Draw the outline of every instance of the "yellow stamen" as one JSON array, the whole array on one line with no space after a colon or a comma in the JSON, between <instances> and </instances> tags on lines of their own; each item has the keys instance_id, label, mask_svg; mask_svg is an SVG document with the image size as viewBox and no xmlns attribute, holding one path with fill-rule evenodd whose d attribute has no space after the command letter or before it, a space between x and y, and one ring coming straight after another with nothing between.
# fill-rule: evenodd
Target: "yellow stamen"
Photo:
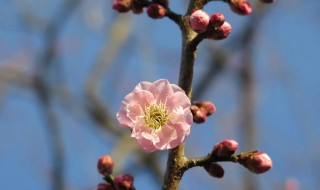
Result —
<instances>
[{"instance_id":1,"label":"yellow stamen","mask_svg":"<svg viewBox=\"0 0 320 190\"><path fill-rule=\"evenodd\" d=\"M153 104L145 108L144 113L144 120L145 124L149 126L152 129L158 129L166 124L166 123L169 119L169 116L165 106L163 103L159 103L161 104Z\"/></svg>"}]
</instances>

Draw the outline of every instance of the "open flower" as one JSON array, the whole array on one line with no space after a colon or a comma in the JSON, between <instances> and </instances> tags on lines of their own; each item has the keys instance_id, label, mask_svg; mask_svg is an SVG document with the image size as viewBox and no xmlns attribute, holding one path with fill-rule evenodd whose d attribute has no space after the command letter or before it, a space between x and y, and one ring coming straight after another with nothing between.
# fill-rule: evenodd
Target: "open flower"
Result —
<instances>
[{"instance_id":1,"label":"open flower","mask_svg":"<svg viewBox=\"0 0 320 190\"><path fill-rule=\"evenodd\" d=\"M137 139L138 142L143 149L150 152L157 150L164 150L174 148L181 144L190 133L190 128L193 120L191 111L190 110L191 103L189 99L181 88L175 84L171 84L165 79L161 79L152 83L148 82L141 82L134 88L133 92L127 95L122 102L120 110L117 114L117 117L122 127L130 127L132 132L131 136Z\"/></svg>"}]
</instances>

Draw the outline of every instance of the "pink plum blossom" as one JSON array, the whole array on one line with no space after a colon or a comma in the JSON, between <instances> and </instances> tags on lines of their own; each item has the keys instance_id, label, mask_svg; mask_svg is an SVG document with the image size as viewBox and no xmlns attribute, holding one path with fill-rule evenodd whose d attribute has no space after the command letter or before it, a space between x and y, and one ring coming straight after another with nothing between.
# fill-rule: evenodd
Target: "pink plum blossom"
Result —
<instances>
[{"instance_id":1,"label":"pink plum blossom","mask_svg":"<svg viewBox=\"0 0 320 190\"><path fill-rule=\"evenodd\" d=\"M196 32L201 33L205 32L209 23L210 18L208 14L208 13L205 12L201 10L196 10L198 11L193 12L190 17L189 23L191 28Z\"/></svg>"},{"instance_id":2,"label":"pink plum blossom","mask_svg":"<svg viewBox=\"0 0 320 190\"><path fill-rule=\"evenodd\" d=\"M137 139L140 146L145 150L149 152L157 150L165 150L174 148L181 144L190 133L190 129L193 119L190 109L191 104L190 100L182 89L178 86L174 84L170 84L166 79L161 79L152 83L148 82L142 82L137 85L132 92L127 95L122 102L120 110L117 114L117 117L122 127L127 127L131 128L131 136Z\"/></svg>"}]
</instances>

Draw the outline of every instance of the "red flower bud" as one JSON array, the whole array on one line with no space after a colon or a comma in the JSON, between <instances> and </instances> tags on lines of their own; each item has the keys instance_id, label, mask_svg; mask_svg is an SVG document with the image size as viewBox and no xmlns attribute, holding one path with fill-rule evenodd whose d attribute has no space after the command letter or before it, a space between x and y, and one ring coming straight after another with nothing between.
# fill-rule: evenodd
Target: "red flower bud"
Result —
<instances>
[{"instance_id":1,"label":"red flower bud","mask_svg":"<svg viewBox=\"0 0 320 190\"><path fill-rule=\"evenodd\" d=\"M190 108L193 115L193 121L196 123L204 123L206 119L206 111L204 109L200 108L195 105L192 105Z\"/></svg>"},{"instance_id":2,"label":"red flower bud","mask_svg":"<svg viewBox=\"0 0 320 190\"><path fill-rule=\"evenodd\" d=\"M134 177L130 174L123 174L125 175L115 177L114 182L115 186L117 190L134 190L135 188L133 184L134 180Z\"/></svg>"},{"instance_id":3,"label":"red flower bud","mask_svg":"<svg viewBox=\"0 0 320 190\"><path fill-rule=\"evenodd\" d=\"M225 19L224 15L220 13L215 13L217 14L213 14L210 18L210 19L209 23L214 27L218 27L222 26L225 21Z\"/></svg>"},{"instance_id":4,"label":"red flower bud","mask_svg":"<svg viewBox=\"0 0 320 190\"><path fill-rule=\"evenodd\" d=\"M218 178L222 178L224 175L224 170L222 166L217 163L213 162L205 165L204 164L204 169L207 171L210 176Z\"/></svg>"},{"instance_id":5,"label":"red flower bud","mask_svg":"<svg viewBox=\"0 0 320 190\"><path fill-rule=\"evenodd\" d=\"M99 184L98 185L97 190L115 190L115 189L111 184L107 183L101 183Z\"/></svg>"},{"instance_id":6,"label":"red flower bud","mask_svg":"<svg viewBox=\"0 0 320 190\"><path fill-rule=\"evenodd\" d=\"M236 151L238 147L238 143L236 141L229 139L225 139L227 140L222 141L215 145L213 149L213 153L212 154L219 157L229 157L236 152Z\"/></svg>"},{"instance_id":7,"label":"red flower bud","mask_svg":"<svg viewBox=\"0 0 320 190\"><path fill-rule=\"evenodd\" d=\"M128 12L131 8L132 4L132 0L114 0L112 8L117 11L120 12Z\"/></svg>"},{"instance_id":8,"label":"red flower bud","mask_svg":"<svg viewBox=\"0 0 320 190\"><path fill-rule=\"evenodd\" d=\"M249 170L254 173L259 174L263 173L271 169L272 165L272 161L271 159L266 153L262 152L256 152L252 153L246 154L242 156L238 159L238 162L248 169Z\"/></svg>"},{"instance_id":9,"label":"red flower bud","mask_svg":"<svg viewBox=\"0 0 320 190\"><path fill-rule=\"evenodd\" d=\"M252 13L252 11L251 4L245 0L230 0L229 3L229 5L232 11L237 14L242 15L247 15Z\"/></svg>"},{"instance_id":10,"label":"red flower bud","mask_svg":"<svg viewBox=\"0 0 320 190\"><path fill-rule=\"evenodd\" d=\"M215 40L221 40L227 38L229 34L230 34L232 29L231 25L227 22L223 22L225 23L221 26L216 28L214 32L208 35L208 38Z\"/></svg>"},{"instance_id":11,"label":"red flower bud","mask_svg":"<svg viewBox=\"0 0 320 190\"><path fill-rule=\"evenodd\" d=\"M162 6L158 4L152 3L154 4L149 5L147 9L147 13L149 17L155 19L159 19L164 17L166 13L166 9Z\"/></svg>"},{"instance_id":12,"label":"red flower bud","mask_svg":"<svg viewBox=\"0 0 320 190\"><path fill-rule=\"evenodd\" d=\"M194 102L193 103L193 104L205 110L207 116L211 115L213 113L216 111L216 107L215 106L212 102L208 101L199 101L201 102L196 101Z\"/></svg>"},{"instance_id":13,"label":"red flower bud","mask_svg":"<svg viewBox=\"0 0 320 190\"><path fill-rule=\"evenodd\" d=\"M109 155L106 154L99 158L97 165L98 170L100 174L104 175L108 175L112 174L113 169L114 165L114 163L112 159Z\"/></svg>"},{"instance_id":14,"label":"red flower bud","mask_svg":"<svg viewBox=\"0 0 320 190\"><path fill-rule=\"evenodd\" d=\"M192 13L189 20L190 27L196 32L201 33L205 32L209 23L209 15L205 12L201 10L197 10Z\"/></svg>"},{"instance_id":15,"label":"red flower bud","mask_svg":"<svg viewBox=\"0 0 320 190\"><path fill-rule=\"evenodd\" d=\"M271 3L275 2L275 0L259 0L263 3Z\"/></svg>"}]
</instances>

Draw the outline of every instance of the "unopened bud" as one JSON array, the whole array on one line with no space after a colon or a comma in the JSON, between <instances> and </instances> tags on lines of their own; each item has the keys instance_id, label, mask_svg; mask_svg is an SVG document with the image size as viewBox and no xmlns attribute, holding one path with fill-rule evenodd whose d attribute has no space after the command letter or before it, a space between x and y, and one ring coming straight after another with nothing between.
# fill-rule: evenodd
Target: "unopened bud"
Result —
<instances>
[{"instance_id":1,"label":"unopened bud","mask_svg":"<svg viewBox=\"0 0 320 190\"><path fill-rule=\"evenodd\" d=\"M214 146L212 154L219 157L229 157L235 153L238 147L238 143L236 141L229 139L227 139L220 142Z\"/></svg>"},{"instance_id":2,"label":"unopened bud","mask_svg":"<svg viewBox=\"0 0 320 190\"><path fill-rule=\"evenodd\" d=\"M259 174L263 173L267 171L272 168L272 161L270 157L265 153L263 152L256 152L252 153L249 153L242 156L238 159L238 162L248 169L249 170L254 173Z\"/></svg>"},{"instance_id":3,"label":"unopened bud","mask_svg":"<svg viewBox=\"0 0 320 190\"><path fill-rule=\"evenodd\" d=\"M132 4L132 0L114 0L112 8L117 11L120 12L128 12L131 8Z\"/></svg>"},{"instance_id":4,"label":"unopened bud","mask_svg":"<svg viewBox=\"0 0 320 190\"><path fill-rule=\"evenodd\" d=\"M210 17L209 16L207 13L201 10L196 10L198 11L193 12L190 17L189 22L190 26L195 32L202 33L206 31L208 26Z\"/></svg>"},{"instance_id":5,"label":"unopened bud","mask_svg":"<svg viewBox=\"0 0 320 190\"><path fill-rule=\"evenodd\" d=\"M217 14L213 14L210 18L210 21L209 21L212 26L214 27L218 27L222 26L225 21L225 19L224 15L220 13L215 13Z\"/></svg>"},{"instance_id":6,"label":"unopened bud","mask_svg":"<svg viewBox=\"0 0 320 190\"><path fill-rule=\"evenodd\" d=\"M193 121L196 123L201 124L199 123L204 123L206 120L206 111L204 109L200 108L195 105L192 105L190 108L191 111L193 115Z\"/></svg>"},{"instance_id":7,"label":"unopened bud","mask_svg":"<svg viewBox=\"0 0 320 190\"><path fill-rule=\"evenodd\" d=\"M97 165L98 170L100 174L104 175L108 175L112 174L114 165L114 163L112 159L109 155L106 154L99 158Z\"/></svg>"},{"instance_id":8,"label":"unopened bud","mask_svg":"<svg viewBox=\"0 0 320 190\"><path fill-rule=\"evenodd\" d=\"M163 6L163 7L167 7L168 5L168 0L152 0L153 3L159 4Z\"/></svg>"},{"instance_id":9,"label":"unopened bud","mask_svg":"<svg viewBox=\"0 0 320 190\"><path fill-rule=\"evenodd\" d=\"M259 0L263 3L271 3L275 2L275 0Z\"/></svg>"},{"instance_id":10,"label":"unopened bud","mask_svg":"<svg viewBox=\"0 0 320 190\"><path fill-rule=\"evenodd\" d=\"M155 19L159 19L164 17L166 13L166 9L162 6L158 4L152 3L154 4L149 5L147 9L147 13L149 17Z\"/></svg>"},{"instance_id":11,"label":"unopened bud","mask_svg":"<svg viewBox=\"0 0 320 190\"><path fill-rule=\"evenodd\" d=\"M101 183L99 184L98 185L97 190L115 190L115 188L113 187L114 186L109 183Z\"/></svg>"},{"instance_id":12,"label":"unopened bud","mask_svg":"<svg viewBox=\"0 0 320 190\"><path fill-rule=\"evenodd\" d=\"M134 190L135 188L133 184L134 180L134 177L130 174L123 174L125 175L115 177L114 182L115 186L117 190Z\"/></svg>"},{"instance_id":13,"label":"unopened bud","mask_svg":"<svg viewBox=\"0 0 320 190\"><path fill-rule=\"evenodd\" d=\"M204 169L207 171L210 176L217 178L222 178L224 175L224 171L223 167L220 164L213 162L205 165L204 164Z\"/></svg>"},{"instance_id":14,"label":"unopened bud","mask_svg":"<svg viewBox=\"0 0 320 190\"><path fill-rule=\"evenodd\" d=\"M216 111L216 107L215 106L212 102L208 101L197 101L193 102L193 104L205 110L207 116L211 115L212 114Z\"/></svg>"},{"instance_id":15,"label":"unopened bud","mask_svg":"<svg viewBox=\"0 0 320 190\"><path fill-rule=\"evenodd\" d=\"M245 0L230 0L229 3L229 5L232 11L237 14L242 15L247 15L252 13L252 11L251 4Z\"/></svg>"},{"instance_id":16,"label":"unopened bud","mask_svg":"<svg viewBox=\"0 0 320 190\"><path fill-rule=\"evenodd\" d=\"M208 38L215 40L221 40L227 38L229 34L230 34L232 29L231 25L227 22L223 22L225 23L221 26L216 28L216 30L212 33L208 35Z\"/></svg>"}]
</instances>

